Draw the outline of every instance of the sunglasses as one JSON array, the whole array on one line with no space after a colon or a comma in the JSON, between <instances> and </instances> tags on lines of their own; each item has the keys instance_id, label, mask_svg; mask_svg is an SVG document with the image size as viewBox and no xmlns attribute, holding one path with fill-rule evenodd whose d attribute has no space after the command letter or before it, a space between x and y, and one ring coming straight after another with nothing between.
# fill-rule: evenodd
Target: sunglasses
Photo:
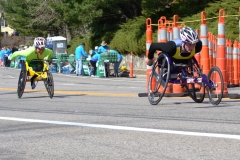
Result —
<instances>
[{"instance_id":1,"label":"sunglasses","mask_svg":"<svg viewBox=\"0 0 240 160\"><path fill-rule=\"evenodd\" d=\"M46 47L41 47L37 46L34 48L39 49L44 49Z\"/></svg>"}]
</instances>

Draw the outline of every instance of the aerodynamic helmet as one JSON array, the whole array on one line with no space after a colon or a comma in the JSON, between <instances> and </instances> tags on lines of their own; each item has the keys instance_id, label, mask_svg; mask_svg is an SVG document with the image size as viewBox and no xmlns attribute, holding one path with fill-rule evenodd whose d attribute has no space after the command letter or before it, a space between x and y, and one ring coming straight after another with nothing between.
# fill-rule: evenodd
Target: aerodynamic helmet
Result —
<instances>
[{"instance_id":1,"label":"aerodynamic helmet","mask_svg":"<svg viewBox=\"0 0 240 160\"><path fill-rule=\"evenodd\" d=\"M46 44L46 42L45 38L42 37L38 37L34 39L34 46L37 48L45 48Z\"/></svg>"},{"instance_id":2,"label":"aerodynamic helmet","mask_svg":"<svg viewBox=\"0 0 240 160\"><path fill-rule=\"evenodd\" d=\"M189 27L185 27L187 28L182 28L181 33L180 31L180 36L183 42L189 44L194 44L198 42L199 41L199 37L196 31Z\"/></svg>"}]
</instances>

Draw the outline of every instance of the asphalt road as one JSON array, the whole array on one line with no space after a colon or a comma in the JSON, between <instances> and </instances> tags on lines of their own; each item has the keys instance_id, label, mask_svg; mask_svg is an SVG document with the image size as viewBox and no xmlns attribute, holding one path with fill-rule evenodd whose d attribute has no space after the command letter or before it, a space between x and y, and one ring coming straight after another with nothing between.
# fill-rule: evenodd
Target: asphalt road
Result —
<instances>
[{"instance_id":1,"label":"asphalt road","mask_svg":"<svg viewBox=\"0 0 240 160\"><path fill-rule=\"evenodd\" d=\"M16 91L19 73L20 70L0 68L0 159L8 159L12 160L29 159L39 160L54 159L88 159L110 160L129 159L157 160L161 159L172 160L202 160L239 159L240 155L240 112L239 108L240 104L240 100L224 98L218 106L212 106L207 98L200 104L195 103L190 97L164 97L158 105L154 106L149 104L147 97L138 97L138 93L146 92L146 82L145 78L105 78L77 77L74 75L66 75L54 74L55 90L55 96L50 100L44 86L43 82L39 82L35 90L30 89L30 83L27 83L26 90L21 99L17 98Z\"/></svg>"}]
</instances>

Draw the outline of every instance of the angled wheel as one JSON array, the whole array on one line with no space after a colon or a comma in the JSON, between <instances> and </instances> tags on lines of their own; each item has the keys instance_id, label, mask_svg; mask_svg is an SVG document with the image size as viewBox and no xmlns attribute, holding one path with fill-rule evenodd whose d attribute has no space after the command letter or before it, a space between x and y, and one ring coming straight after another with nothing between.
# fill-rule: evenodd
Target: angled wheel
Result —
<instances>
[{"instance_id":1,"label":"angled wheel","mask_svg":"<svg viewBox=\"0 0 240 160\"><path fill-rule=\"evenodd\" d=\"M208 94L210 102L214 105L218 105L221 101L223 96L224 85L223 76L221 70L216 66L215 66L211 68L208 75L208 80L210 83L210 85L206 85L206 87Z\"/></svg>"},{"instance_id":2,"label":"angled wheel","mask_svg":"<svg viewBox=\"0 0 240 160\"><path fill-rule=\"evenodd\" d=\"M170 65L168 57L163 53L161 53L157 60L157 61L154 62L153 66L152 71L150 74L150 76L148 84L148 99L151 105L157 105L161 100L164 95L168 84L170 73Z\"/></svg>"},{"instance_id":3,"label":"angled wheel","mask_svg":"<svg viewBox=\"0 0 240 160\"><path fill-rule=\"evenodd\" d=\"M24 92L25 86L26 86L27 72L25 62L22 63L22 68L20 72L18 83L18 87L17 92L18 98L21 98Z\"/></svg>"},{"instance_id":4,"label":"angled wheel","mask_svg":"<svg viewBox=\"0 0 240 160\"><path fill-rule=\"evenodd\" d=\"M54 84L53 77L51 72L48 72L47 75L48 77L44 80L44 84L48 93L48 94L51 99L54 95Z\"/></svg>"},{"instance_id":5,"label":"angled wheel","mask_svg":"<svg viewBox=\"0 0 240 160\"><path fill-rule=\"evenodd\" d=\"M201 73L202 73L200 68L195 58L194 57L189 61L190 65L189 64L191 73L189 73L188 77L196 78L200 80L198 81L194 83L189 83L185 85L186 89L187 90L190 97L197 103L202 103L205 97L205 86L203 82L201 80L202 80Z\"/></svg>"},{"instance_id":6,"label":"angled wheel","mask_svg":"<svg viewBox=\"0 0 240 160\"><path fill-rule=\"evenodd\" d=\"M202 83L190 83L186 85L186 88L188 92L190 97L197 103L202 103L205 97L205 85Z\"/></svg>"}]
</instances>

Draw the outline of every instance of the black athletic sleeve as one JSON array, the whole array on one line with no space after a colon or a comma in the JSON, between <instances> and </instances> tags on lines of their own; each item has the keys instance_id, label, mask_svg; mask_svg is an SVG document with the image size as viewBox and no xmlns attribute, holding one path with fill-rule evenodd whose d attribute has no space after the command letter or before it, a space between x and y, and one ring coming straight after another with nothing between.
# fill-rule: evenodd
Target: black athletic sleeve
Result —
<instances>
[{"instance_id":1,"label":"black athletic sleeve","mask_svg":"<svg viewBox=\"0 0 240 160\"><path fill-rule=\"evenodd\" d=\"M196 44L195 49L196 54L197 53L201 51L202 49L202 41L200 39Z\"/></svg>"},{"instance_id":2,"label":"black athletic sleeve","mask_svg":"<svg viewBox=\"0 0 240 160\"><path fill-rule=\"evenodd\" d=\"M167 41L169 42L165 42L153 43L150 45L148 56L149 59L153 59L154 55L154 54L156 51L157 50L161 51L170 55L171 56L173 56L176 52L176 47L177 49L176 43L172 41Z\"/></svg>"}]
</instances>

